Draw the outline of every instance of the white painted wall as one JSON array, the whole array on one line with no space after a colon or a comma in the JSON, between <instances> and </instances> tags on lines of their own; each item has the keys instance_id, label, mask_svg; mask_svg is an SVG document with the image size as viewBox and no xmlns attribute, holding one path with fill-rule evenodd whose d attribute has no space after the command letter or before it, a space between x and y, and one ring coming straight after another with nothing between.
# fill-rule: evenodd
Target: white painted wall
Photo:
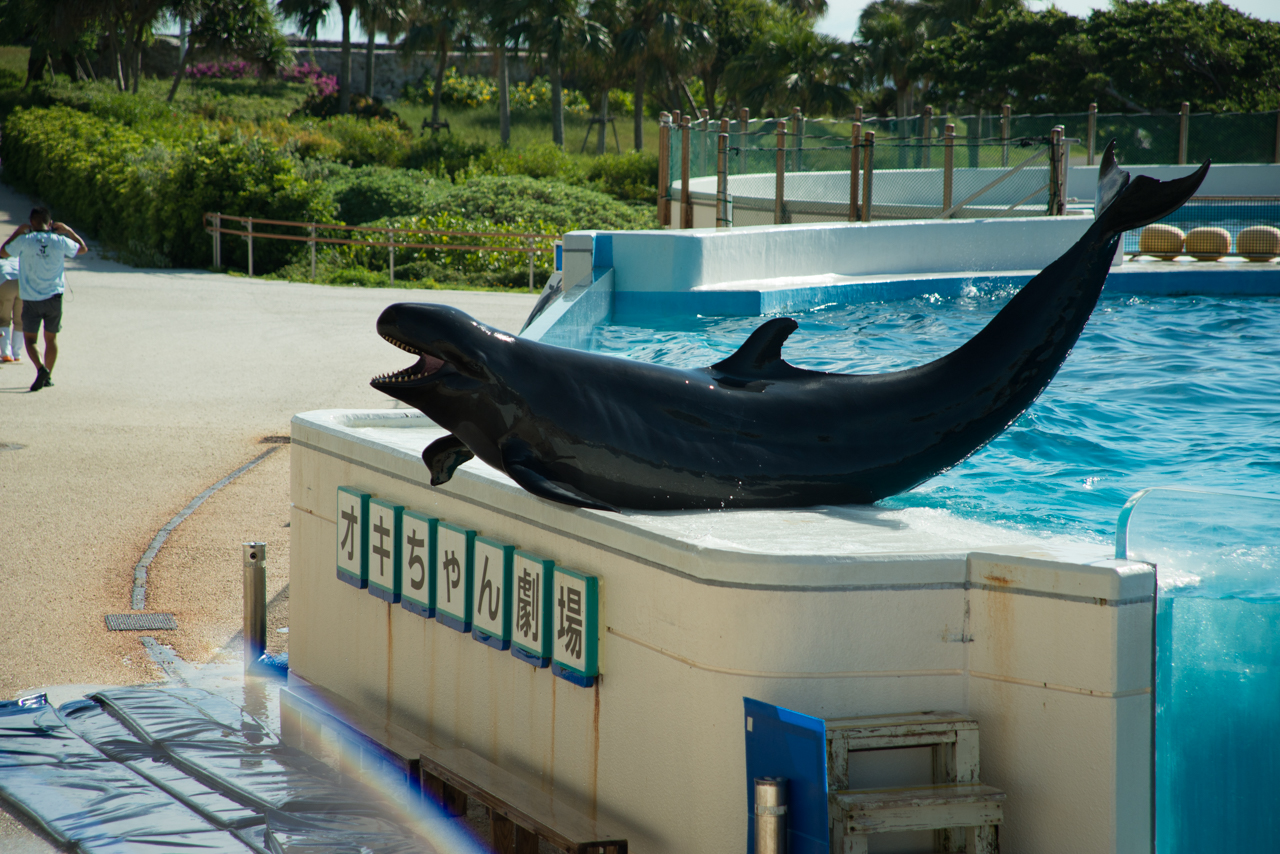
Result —
<instances>
[{"instance_id":1,"label":"white painted wall","mask_svg":"<svg viewBox=\"0 0 1280 854\"><path fill-rule=\"evenodd\" d=\"M1093 220L1088 217L1039 217L995 220L937 220L920 222L820 223L784 226L761 226L720 230L710 229L616 232L611 236L615 291L681 292L737 281L829 275L844 277L889 274L1041 270L1079 239Z\"/></svg>"},{"instance_id":2,"label":"white painted wall","mask_svg":"<svg viewBox=\"0 0 1280 854\"><path fill-rule=\"evenodd\" d=\"M1105 545L1068 539L1040 540L926 511L886 511L875 508L639 514L575 510L533 498L500 474L473 460L442 488L431 488L419 452L442 432L421 416L383 411L306 413L295 417L292 431L291 668L295 676L327 688L430 741L464 745L577 807L623 828L637 854L742 854L747 825L742 697L749 696L822 717L948 709L972 714L979 720L982 780L1009 792L1000 848L1004 854L1149 851L1152 569L1105 560ZM338 485L354 486L601 576L601 678L594 689L582 689L335 579L335 495Z\"/></svg>"}]
</instances>

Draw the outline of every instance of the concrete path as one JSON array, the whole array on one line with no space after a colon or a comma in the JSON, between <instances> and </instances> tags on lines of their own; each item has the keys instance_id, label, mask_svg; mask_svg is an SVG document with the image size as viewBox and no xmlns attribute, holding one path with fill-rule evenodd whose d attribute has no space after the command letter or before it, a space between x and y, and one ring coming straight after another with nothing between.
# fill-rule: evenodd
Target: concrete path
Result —
<instances>
[{"instance_id":1,"label":"concrete path","mask_svg":"<svg viewBox=\"0 0 1280 854\"><path fill-rule=\"evenodd\" d=\"M377 337L373 324L382 308L396 301L431 301L452 304L499 328L517 331L535 302L534 295L332 287L253 280L197 271L139 270L105 260L96 250L68 263L68 284L54 387L29 393L35 373L29 360L0 366L0 448L0 503L0 571L5 599L0 605L0 699L9 699L52 684L132 684L164 678L133 633L106 631L104 614L129 612L134 567L159 529L202 491L270 447L262 438L289 435L292 414L312 409L401 405L368 387L371 376L406 366L406 356ZM189 660L207 660L238 631L240 618L240 542L257 538L269 543L270 596L284 598L288 562L288 450L286 446L207 501L174 532L149 569L147 610L174 612L180 628L174 632L149 632ZM26 219L32 203L0 184L0 241ZM273 624L284 622L280 608L274 608ZM286 637L270 631L274 647Z\"/></svg>"}]
</instances>

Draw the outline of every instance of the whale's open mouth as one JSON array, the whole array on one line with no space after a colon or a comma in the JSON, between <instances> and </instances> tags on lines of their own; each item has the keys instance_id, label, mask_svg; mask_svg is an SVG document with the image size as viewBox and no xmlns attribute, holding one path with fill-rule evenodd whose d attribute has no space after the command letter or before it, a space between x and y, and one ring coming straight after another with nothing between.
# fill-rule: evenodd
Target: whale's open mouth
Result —
<instances>
[{"instance_id":1,"label":"whale's open mouth","mask_svg":"<svg viewBox=\"0 0 1280 854\"><path fill-rule=\"evenodd\" d=\"M382 334L383 338L398 348L418 357L417 362L409 367L396 372L377 376L371 381L375 384L386 384L405 383L427 378L439 370L447 363L443 360L425 353L409 345Z\"/></svg>"}]
</instances>

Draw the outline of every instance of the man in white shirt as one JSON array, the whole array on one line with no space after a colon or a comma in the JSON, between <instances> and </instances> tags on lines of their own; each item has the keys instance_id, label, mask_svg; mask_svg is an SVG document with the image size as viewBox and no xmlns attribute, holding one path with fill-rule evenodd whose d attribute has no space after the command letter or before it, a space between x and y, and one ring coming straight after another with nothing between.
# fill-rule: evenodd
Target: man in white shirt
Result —
<instances>
[{"instance_id":1,"label":"man in white shirt","mask_svg":"<svg viewBox=\"0 0 1280 854\"><path fill-rule=\"evenodd\" d=\"M63 223L53 222L47 208L37 207L30 213L30 222L19 227L0 248L0 258L15 257L19 259L19 293L23 302L22 319L26 348L37 370L37 377L29 390L34 391L53 385L51 373L58 354L56 336L59 331L62 311L62 295L65 290L64 259L89 251L87 245L75 232ZM42 322L44 326L45 353L42 361L38 348L38 332Z\"/></svg>"}]
</instances>

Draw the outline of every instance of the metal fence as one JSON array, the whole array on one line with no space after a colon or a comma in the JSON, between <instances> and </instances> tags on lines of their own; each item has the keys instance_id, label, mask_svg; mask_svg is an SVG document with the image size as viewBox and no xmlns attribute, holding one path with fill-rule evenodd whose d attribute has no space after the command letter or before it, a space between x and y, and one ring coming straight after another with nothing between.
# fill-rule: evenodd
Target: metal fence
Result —
<instances>
[{"instance_id":1,"label":"metal fence","mask_svg":"<svg viewBox=\"0 0 1280 854\"><path fill-rule=\"evenodd\" d=\"M714 207L715 226L834 220L862 221L899 219L1050 215L1066 214L1066 168L1074 141L1058 126L1038 136L962 137L953 121L941 122L937 135L909 135L932 127L932 121L877 129L861 123L813 122L796 113L791 118L710 122L663 114L659 137L659 223L682 228L713 224L694 210ZM716 177L714 193L697 178Z\"/></svg>"},{"instance_id":2,"label":"metal fence","mask_svg":"<svg viewBox=\"0 0 1280 854\"><path fill-rule=\"evenodd\" d=\"M1255 226L1280 226L1280 196L1246 198L1197 196L1160 222L1181 229L1184 233L1200 227L1216 227L1225 229L1230 234L1232 247L1238 247L1237 238L1244 229ZM1126 232L1124 236L1123 253L1130 255L1139 254L1140 230ZM1237 248L1230 254L1240 254Z\"/></svg>"}]
</instances>

